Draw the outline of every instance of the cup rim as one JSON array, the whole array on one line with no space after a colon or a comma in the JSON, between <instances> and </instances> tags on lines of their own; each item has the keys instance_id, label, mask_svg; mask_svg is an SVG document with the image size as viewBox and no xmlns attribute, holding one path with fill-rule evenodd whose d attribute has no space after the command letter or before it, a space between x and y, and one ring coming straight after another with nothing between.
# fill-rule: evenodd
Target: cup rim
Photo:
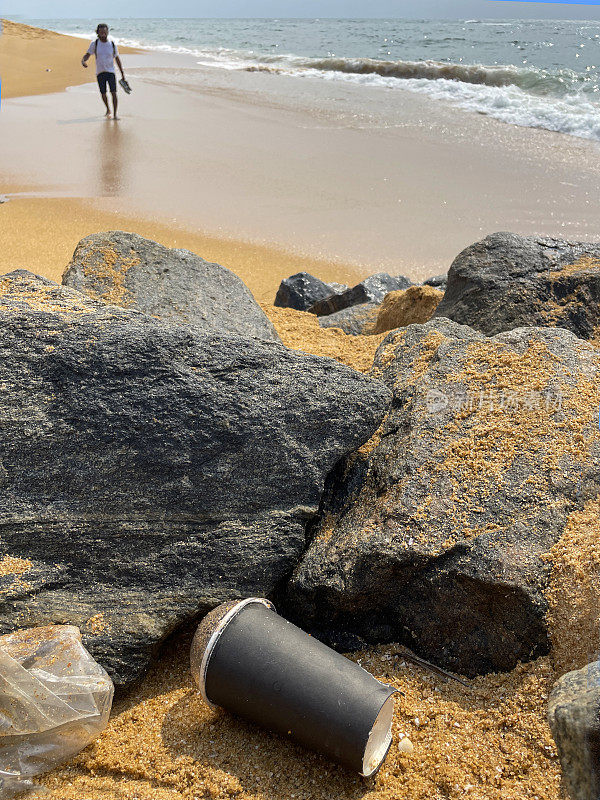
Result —
<instances>
[{"instance_id":1,"label":"cup rim","mask_svg":"<svg viewBox=\"0 0 600 800\"><path fill-rule=\"evenodd\" d=\"M236 605L227 612L217 624L208 641L202 657L198 678L198 687L205 702L212 708L216 708L216 705L209 700L206 693L206 677L211 656L218 641L228 625L235 616L245 607L250 604L260 604L271 610L275 610L274 605L268 600L264 598L255 597L251 597L239 601Z\"/></svg>"}]
</instances>

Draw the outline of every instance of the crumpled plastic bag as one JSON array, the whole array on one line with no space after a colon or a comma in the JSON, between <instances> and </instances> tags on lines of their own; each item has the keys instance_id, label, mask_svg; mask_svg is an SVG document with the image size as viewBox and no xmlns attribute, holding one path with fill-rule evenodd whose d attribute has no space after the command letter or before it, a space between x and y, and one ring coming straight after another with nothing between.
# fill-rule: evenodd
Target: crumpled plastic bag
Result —
<instances>
[{"instance_id":1,"label":"crumpled plastic bag","mask_svg":"<svg viewBox=\"0 0 600 800\"><path fill-rule=\"evenodd\" d=\"M0 638L0 800L6 800L32 787L31 778L47 771L75 755L98 736L108 723L114 691L112 681L104 669L94 660L81 643L81 635L77 626L61 625L20 630Z\"/></svg>"}]
</instances>

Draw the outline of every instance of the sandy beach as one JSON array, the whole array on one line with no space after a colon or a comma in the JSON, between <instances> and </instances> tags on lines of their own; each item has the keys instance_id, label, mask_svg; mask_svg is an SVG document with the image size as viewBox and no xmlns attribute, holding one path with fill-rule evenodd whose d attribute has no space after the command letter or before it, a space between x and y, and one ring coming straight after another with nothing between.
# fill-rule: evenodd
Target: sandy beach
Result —
<instances>
[{"instance_id":1,"label":"sandy beach","mask_svg":"<svg viewBox=\"0 0 600 800\"><path fill-rule=\"evenodd\" d=\"M124 63L135 93L121 99L121 122L106 124L94 84L72 85L86 79L76 61L64 83L73 86L66 92L6 99L3 107L0 192L16 195L2 212L16 223L3 228L1 269L8 270L35 251L37 267L56 277L83 228L66 228L58 220L88 217L91 205L95 225L149 231L148 224L177 229L202 238L185 240L193 250L210 259L220 258L246 281L261 301L272 300L280 279L300 267L326 278L349 283L381 269L417 280L444 271L462 248L496 229L593 239L597 218L595 202L599 187L598 144L550 132L517 127L451 107L441 109L428 98L409 93L340 85L253 72L217 70L198 65L188 56L155 52L127 55ZM16 229L29 218L29 241L39 243L24 254ZM22 35L23 28L6 26L3 48ZM270 253L268 266L259 276L253 252ZM76 40L65 37L66 53L82 52ZM33 58L44 64L50 56L37 44ZM53 233L52 243L45 239L41 207ZM10 61L4 73L4 85L12 86ZM55 36L41 42L53 51L57 46ZM272 269L281 258L286 266ZM21 46L35 40L22 37Z\"/></svg>"},{"instance_id":2,"label":"sandy beach","mask_svg":"<svg viewBox=\"0 0 600 800\"><path fill-rule=\"evenodd\" d=\"M347 337L339 330L322 330L308 314L270 308L280 279L303 269L325 280L351 284L381 269L417 280L445 271L459 250L496 229L598 240L597 199L600 183L597 142L564 138L552 132L517 128L453 108L437 112L430 100L400 92L393 104L381 90L373 90L371 106L356 116L356 86L311 85L311 108L302 88L292 91L289 77L253 73L219 74L182 56L125 50L124 65L135 91L122 101L122 121L104 121L92 74L79 67L84 41L4 21L0 47L3 100L0 124L0 193L10 198L0 205L0 274L22 267L59 282L79 238L101 230L129 230L172 247L185 248L232 269L251 288L287 346L333 357L366 373L382 336ZM117 699L110 725L101 738L68 764L44 777L40 800L195 800L201 798L249 800L448 800L560 800L559 758L546 719L546 700L557 674L550 655L511 671L474 678L465 686L411 665L390 645L351 655L377 676L406 693L397 699L391 752L380 773L373 779L356 778L318 757L203 704L191 683L187 662L190 631L168 642L147 680ZM398 743L407 735L414 744L414 753L402 753ZM574 652L571 667L584 665Z\"/></svg>"}]
</instances>

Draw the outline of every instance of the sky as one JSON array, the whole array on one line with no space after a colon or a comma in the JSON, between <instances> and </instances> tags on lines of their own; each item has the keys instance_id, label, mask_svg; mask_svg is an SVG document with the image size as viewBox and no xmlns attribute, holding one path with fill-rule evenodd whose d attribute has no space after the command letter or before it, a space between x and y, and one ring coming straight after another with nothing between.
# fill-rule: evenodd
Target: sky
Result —
<instances>
[{"instance_id":1,"label":"sky","mask_svg":"<svg viewBox=\"0 0 600 800\"><path fill-rule=\"evenodd\" d=\"M563 3L517 2L513 0L218 0L107 0L0 0L0 16L25 19L45 18L148 17L337 17L385 17L447 19L484 18L583 19L600 20L600 5Z\"/></svg>"}]
</instances>

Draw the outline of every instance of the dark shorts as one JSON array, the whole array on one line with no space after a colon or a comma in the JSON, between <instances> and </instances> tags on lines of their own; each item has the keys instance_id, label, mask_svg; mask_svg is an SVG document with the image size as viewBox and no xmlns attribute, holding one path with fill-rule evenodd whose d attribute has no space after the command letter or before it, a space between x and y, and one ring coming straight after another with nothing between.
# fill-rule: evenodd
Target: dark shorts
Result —
<instances>
[{"instance_id":1,"label":"dark shorts","mask_svg":"<svg viewBox=\"0 0 600 800\"><path fill-rule=\"evenodd\" d=\"M97 75L97 79L101 94L106 94L107 83L112 93L116 92L116 77L115 73L109 72L102 72Z\"/></svg>"}]
</instances>

